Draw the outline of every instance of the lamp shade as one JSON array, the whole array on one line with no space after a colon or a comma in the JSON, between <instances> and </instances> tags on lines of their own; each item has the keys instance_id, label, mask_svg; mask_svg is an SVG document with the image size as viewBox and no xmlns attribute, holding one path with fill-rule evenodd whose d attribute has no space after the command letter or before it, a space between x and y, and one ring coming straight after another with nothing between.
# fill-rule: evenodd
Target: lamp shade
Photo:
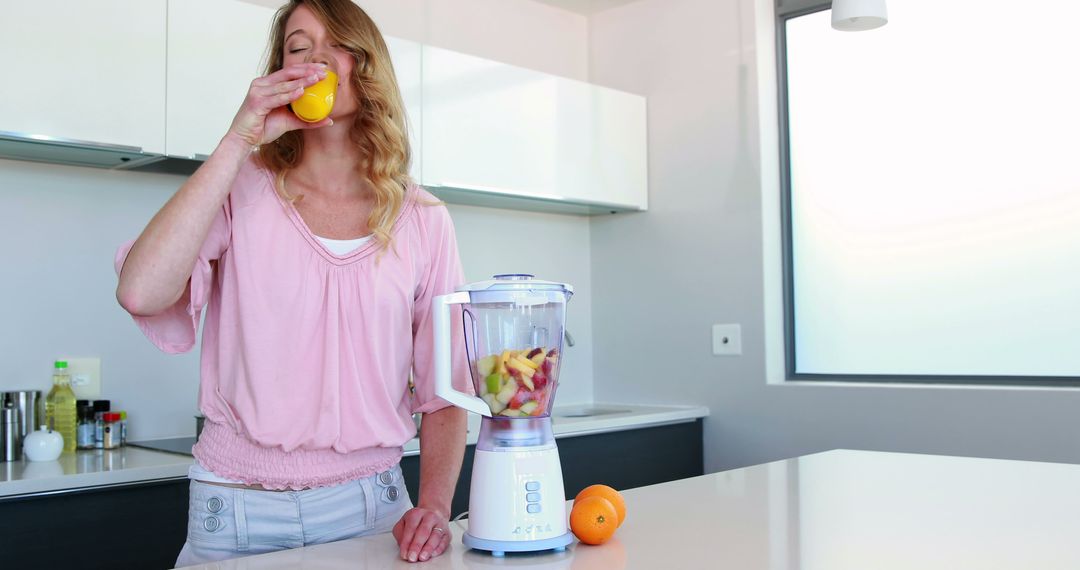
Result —
<instances>
[{"instance_id":1,"label":"lamp shade","mask_svg":"<svg viewBox=\"0 0 1080 570\"><path fill-rule=\"evenodd\" d=\"M832 27L837 30L844 31L862 31L874 29L885 25L888 20L885 0L832 0Z\"/></svg>"}]
</instances>

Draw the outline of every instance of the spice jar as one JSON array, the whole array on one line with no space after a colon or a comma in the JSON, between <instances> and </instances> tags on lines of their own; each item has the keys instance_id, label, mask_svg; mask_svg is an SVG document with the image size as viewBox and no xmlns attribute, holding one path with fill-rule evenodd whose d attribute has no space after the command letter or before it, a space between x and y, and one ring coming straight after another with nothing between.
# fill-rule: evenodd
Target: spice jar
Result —
<instances>
[{"instance_id":1,"label":"spice jar","mask_svg":"<svg viewBox=\"0 0 1080 570\"><path fill-rule=\"evenodd\" d=\"M103 415L103 421L104 425L103 432L103 439L102 441L104 449L114 449L120 447L122 434L120 420L120 414L115 412L105 412Z\"/></svg>"},{"instance_id":2,"label":"spice jar","mask_svg":"<svg viewBox=\"0 0 1080 570\"><path fill-rule=\"evenodd\" d=\"M79 400L77 403L78 421L77 432L77 447L80 449L91 449L95 448L95 429L94 410L92 404L85 400Z\"/></svg>"}]
</instances>

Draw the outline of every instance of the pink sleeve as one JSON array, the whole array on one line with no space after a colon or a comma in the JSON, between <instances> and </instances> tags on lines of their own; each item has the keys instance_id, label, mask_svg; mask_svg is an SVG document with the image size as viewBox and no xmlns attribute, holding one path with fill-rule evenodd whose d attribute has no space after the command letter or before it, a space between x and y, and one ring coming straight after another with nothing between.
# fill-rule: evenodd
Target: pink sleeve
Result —
<instances>
[{"instance_id":1,"label":"pink sleeve","mask_svg":"<svg viewBox=\"0 0 1080 570\"><path fill-rule=\"evenodd\" d=\"M418 205L428 247L428 267L417 290L414 304L413 327L413 380L415 387L413 402L413 413L430 413L451 405L434 395L434 343L431 318L431 304L434 297L454 292L455 288L464 283L464 276L459 256L453 224L445 206ZM452 382L455 389L474 395L465 348L461 310L455 307L452 313L451 329L452 333Z\"/></svg>"},{"instance_id":2,"label":"pink sleeve","mask_svg":"<svg viewBox=\"0 0 1080 570\"><path fill-rule=\"evenodd\" d=\"M194 346L201 313L208 301L213 280L213 269L210 263L219 259L229 246L231 233L231 214L228 199L214 220L198 255L185 291L174 305L154 316L132 316L135 322L149 340L163 352L174 354L187 352ZM135 240L131 240L119 248L114 262L118 277Z\"/></svg>"}]
</instances>

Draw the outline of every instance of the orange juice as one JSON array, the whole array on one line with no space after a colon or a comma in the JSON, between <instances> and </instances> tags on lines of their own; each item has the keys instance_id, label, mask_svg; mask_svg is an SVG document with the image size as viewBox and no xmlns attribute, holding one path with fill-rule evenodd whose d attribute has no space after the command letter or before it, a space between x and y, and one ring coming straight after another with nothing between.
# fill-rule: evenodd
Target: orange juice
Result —
<instances>
[{"instance_id":1,"label":"orange juice","mask_svg":"<svg viewBox=\"0 0 1080 570\"><path fill-rule=\"evenodd\" d=\"M329 116L334 104L338 78L337 73L326 69L327 77L304 89L304 93L300 98L291 103L291 108L297 117L306 122L318 122Z\"/></svg>"}]
</instances>

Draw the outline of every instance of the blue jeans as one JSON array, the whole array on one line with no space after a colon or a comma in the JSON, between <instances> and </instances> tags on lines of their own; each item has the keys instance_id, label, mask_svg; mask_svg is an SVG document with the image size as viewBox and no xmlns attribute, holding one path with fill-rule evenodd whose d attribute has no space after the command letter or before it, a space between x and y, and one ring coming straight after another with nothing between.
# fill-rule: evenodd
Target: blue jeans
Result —
<instances>
[{"instance_id":1,"label":"blue jeans","mask_svg":"<svg viewBox=\"0 0 1080 570\"><path fill-rule=\"evenodd\" d=\"M391 531L400 518L412 505L405 488L400 467L396 466L387 471L335 486L296 491L267 491L221 486L192 480L190 485L188 531L187 539L176 562L177 567L217 561Z\"/></svg>"}]
</instances>

